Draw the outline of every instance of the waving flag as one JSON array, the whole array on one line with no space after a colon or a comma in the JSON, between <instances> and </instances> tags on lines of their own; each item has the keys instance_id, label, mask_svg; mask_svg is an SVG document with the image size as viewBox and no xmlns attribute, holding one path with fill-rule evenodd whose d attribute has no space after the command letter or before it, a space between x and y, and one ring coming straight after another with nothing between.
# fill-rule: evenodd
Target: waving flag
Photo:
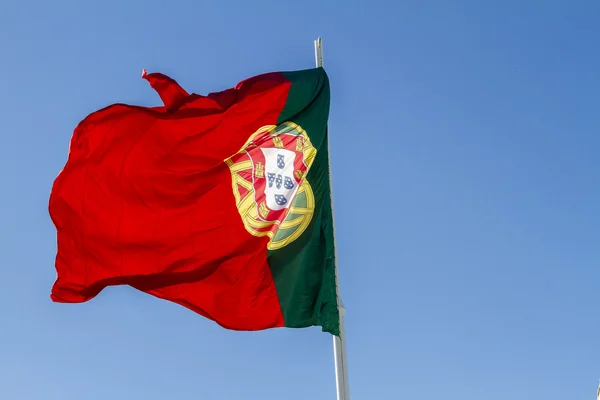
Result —
<instances>
[{"instance_id":1,"label":"waving flag","mask_svg":"<svg viewBox=\"0 0 600 400\"><path fill-rule=\"evenodd\" d=\"M233 88L206 96L189 94L172 79L162 74L143 74L162 99L164 106L151 108L117 103L87 116L74 130L67 162L54 183L48 209L57 230L56 280L51 293L52 301L70 303L89 301L108 285L129 285L139 290L184 306L231 330L259 330L271 328L320 326L325 332L340 334L334 271L334 250L327 145L327 122L329 110L329 81L323 68L300 71L270 73L244 80Z\"/></svg>"}]
</instances>

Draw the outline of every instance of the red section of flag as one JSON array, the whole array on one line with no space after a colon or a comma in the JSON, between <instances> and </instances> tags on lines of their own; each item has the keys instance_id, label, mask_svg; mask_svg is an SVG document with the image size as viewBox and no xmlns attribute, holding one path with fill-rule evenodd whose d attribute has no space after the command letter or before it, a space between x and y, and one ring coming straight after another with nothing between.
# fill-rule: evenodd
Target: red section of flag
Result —
<instances>
[{"instance_id":1,"label":"red section of flag","mask_svg":"<svg viewBox=\"0 0 600 400\"><path fill-rule=\"evenodd\" d=\"M57 278L50 297L57 302L83 302L92 298L108 285L128 284L150 294L181 304L231 329L252 330L284 325L277 294L266 258L268 237L253 237L245 230L234 200L230 172L224 160L237 152L254 132L262 126L274 124L285 104L290 84L281 74L273 73L251 78L228 90L206 96L189 94L170 78L160 74L143 75L158 92L165 106L152 108L116 104L94 113L81 122L74 132L67 164L54 183L49 206L49 211L58 233Z\"/></svg>"}]
</instances>

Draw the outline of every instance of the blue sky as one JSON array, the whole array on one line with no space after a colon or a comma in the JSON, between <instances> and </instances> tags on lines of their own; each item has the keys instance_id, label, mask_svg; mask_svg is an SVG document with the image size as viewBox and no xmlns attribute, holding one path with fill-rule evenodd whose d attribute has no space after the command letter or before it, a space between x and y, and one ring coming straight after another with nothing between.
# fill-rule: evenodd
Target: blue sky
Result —
<instances>
[{"instance_id":1,"label":"blue sky","mask_svg":"<svg viewBox=\"0 0 600 400\"><path fill-rule=\"evenodd\" d=\"M590 1L333 1L172 1L54 1L4 0L0 5L0 247L2 258L0 293L0 398L13 400L226 399L335 399L331 337L317 329L281 329L251 333L227 331L185 309L125 287L107 289L90 303L75 305L52 304L48 294L54 279L55 232L46 210L51 184L65 162L72 129L87 114L114 102L156 106L161 101L140 75L142 68L169 74L190 92L207 93L228 88L247 77L270 71L304 69L314 66L313 39L323 36L325 63L332 85L330 129L341 290L348 310L346 322L351 394L353 399L556 400L593 398L600 373L598 285L600 278L600 94L600 2Z\"/></svg>"}]
</instances>

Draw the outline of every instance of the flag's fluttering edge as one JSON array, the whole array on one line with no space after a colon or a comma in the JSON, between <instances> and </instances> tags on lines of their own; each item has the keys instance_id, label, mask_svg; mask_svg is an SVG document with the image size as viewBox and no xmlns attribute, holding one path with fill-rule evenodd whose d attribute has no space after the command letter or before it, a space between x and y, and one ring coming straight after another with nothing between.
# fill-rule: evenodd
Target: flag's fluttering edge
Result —
<instances>
[{"instance_id":1,"label":"flag's fluttering edge","mask_svg":"<svg viewBox=\"0 0 600 400\"><path fill-rule=\"evenodd\" d=\"M236 87L206 96L190 94L169 77L157 73L143 74L162 99L164 106L150 107L116 104L90 114L77 126L71 140L68 161L54 183L49 203L49 212L57 230L58 250L56 260L57 279L50 295L55 302L76 303L91 300L108 285L128 285L147 293L182 305L231 330L259 330L282 326L293 327L321 326L325 332L340 333L334 273L334 249L328 161L327 126L330 99L328 78L322 68L300 71L265 74L241 81Z\"/></svg>"}]
</instances>

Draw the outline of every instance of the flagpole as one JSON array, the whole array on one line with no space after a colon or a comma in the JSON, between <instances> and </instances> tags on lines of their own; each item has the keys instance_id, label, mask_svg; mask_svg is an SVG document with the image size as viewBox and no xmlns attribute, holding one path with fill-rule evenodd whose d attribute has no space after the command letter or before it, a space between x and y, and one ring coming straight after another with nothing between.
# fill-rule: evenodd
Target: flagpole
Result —
<instances>
[{"instance_id":1,"label":"flagpole","mask_svg":"<svg viewBox=\"0 0 600 400\"><path fill-rule=\"evenodd\" d=\"M339 285L337 258L337 247L334 243L335 250L334 269L336 286L337 304L339 312L339 328L340 332L339 336L333 336L333 342L335 366L337 400L349 400L348 373L345 340L344 318L345 310L340 294ZM319 36L314 42L315 52L316 67L323 67L323 59L322 40ZM332 193L331 176L331 171L329 175L330 183L330 193ZM331 199L332 209L332 220L333 218L333 198ZM328 148L328 157L330 153ZM335 243L335 233L334 235L334 241ZM330 160L328 160L330 166Z\"/></svg>"}]
</instances>

